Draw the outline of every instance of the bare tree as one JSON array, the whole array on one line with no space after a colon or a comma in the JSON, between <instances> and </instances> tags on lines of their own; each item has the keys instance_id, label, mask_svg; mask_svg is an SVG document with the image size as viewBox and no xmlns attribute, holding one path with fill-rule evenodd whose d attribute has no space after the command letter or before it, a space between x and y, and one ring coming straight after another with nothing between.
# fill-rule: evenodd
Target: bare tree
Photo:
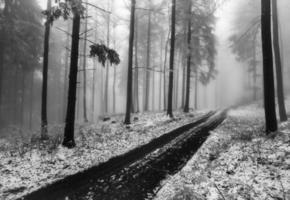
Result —
<instances>
[{"instance_id":1,"label":"bare tree","mask_svg":"<svg viewBox=\"0 0 290 200\"><path fill-rule=\"evenodd\" d=\"M261 16L262 38L263 64L264 91L264 102L265 110L266 132L268 133L273 132L277 130L277 122L275 108L275 99L274 78L273 61L271 35L271 0L261 0L262 14Z\"/></svg>"},{"instance_id":2,"label":"bare tree","mask_svg":"<svg viewBox=\"0 0 290 200\"><path fill-rule=\"evenodd\" d=\"M50 25L49 21L50 15L47 15L47 20L45 24L45 29L44 44L43 63L43 76L42 93L42 97L41 116L41 138L43 139L47 139L47 99L48 71L48 67L49 47L50 29ZM47 10L50 10L51 8L51 0L48 0L47 3Z\"/></svg>"},{"instance_id":3,"label":"bare tree","mask_svg":"<svg viewBox=\"0 0 290 200\"><path fill-rule=\"evenodd\" d=\"M272 0L272 9L273 27L272 25L273 31L273 46L275 58L276 73L277 79L276 77L277 83L277 91L278 103L280 119L281 122L287 121L287 116L285 107L284 96L284 90L283 81L282 68L281 57L279 41L279 33L277 7L277 0Z\"/></svg>"},{"instance_id":4,"label":"bare tree","mask_svg":"<svg viewBox=\"0 0 290 200\"><path fill-rule=\"evenodd\" d=\"M133 76L132 78L133 72L133 55L134 39L134 35L135 27L134 29L135 23L135 14L136 0L131 0L131 8L130 27L129 43L128 62L128 68L127 87L127 95L126 112L124 124L130 124L130 118L132 102L132 82Z\"/></svg>"},{"instance_id":5,"label":"bare tree","mask_svg":"<svg viewBox=\"0 0 290 200\"><path fill-rule=\"evenodd\" d=\"M169 78L168 95L167 116L168 114L172 119L173 117L172 107L173 93L173 78L174 64L174 60L175 42L175 28L176 18L175 14L176 10L176 0L172 0L172 8L171 25L171 41L170 58L170 63Z\"/></svg>"}]
</instances>

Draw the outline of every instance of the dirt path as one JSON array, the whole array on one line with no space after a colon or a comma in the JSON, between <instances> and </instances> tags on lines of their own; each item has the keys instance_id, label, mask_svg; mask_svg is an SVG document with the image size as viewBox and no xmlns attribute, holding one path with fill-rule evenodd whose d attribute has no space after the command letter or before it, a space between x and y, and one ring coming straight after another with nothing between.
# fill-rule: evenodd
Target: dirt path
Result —
<instances>
[{"instance_id":1,"label":"dirt path","mask_svg":"<svg viewBox=\"0 0 290 200\"><path fill-rule=\"evenodd\" d=\"M34 199L41 199L45 200L54 199L98 199L102 200L109 199L127 199L150 199L158 188L160 181L166 178L167 175L173 174L181 169L206 139L209 135L209 131L217 127L226 117L226 111L220 112L211 112L197 119L192 123L185 125L154 140L147 144L133 150L121 156L115 157L107 162L78 174L69 177L32 193L22 198L27 200Z\"/></svg>"}]
</instances>

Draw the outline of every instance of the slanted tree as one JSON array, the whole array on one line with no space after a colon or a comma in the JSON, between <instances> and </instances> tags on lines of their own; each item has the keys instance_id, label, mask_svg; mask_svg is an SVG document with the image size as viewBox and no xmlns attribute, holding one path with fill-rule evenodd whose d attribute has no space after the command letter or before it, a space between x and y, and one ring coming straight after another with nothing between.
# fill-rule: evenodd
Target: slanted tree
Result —
<instances>
[{"instance_id":1,"label":"slanted tree","mask_svg":"<svg viewBox=\"0 0 290 200\"><path fill-rule=\"evenodd\" d=\"M274 55L275 61L276 73L277 79L276 77L277 85L277 90L278 104L280 120L281 122L287 121L287 116L285 107L284 96L284 90L283 81L282 68L281 57L279 41L279 33L278 16L277 11L278 13L277 4L277 0L272 0L272 11L273 27L272 25L273 31L273 43Z\"/></svg>"},{"instance_id":2,"label":"slanted tree","mask_svg":"<svg viewBox=\"0 0 290 200\"><path fill-rule=\"evenodd\" d=\"M171 23L171 42L170 53L169 78L168 92L167 111L167 115L173 118L172 104L173 96L173 82L174 62L175 44L175 34L176 12L176 0L172 0L172 4Z\"/></svg>"},{"instance_id":3,"label":"slanted tree","mask_svg":"<svg viewBox=\"0 0 290 200\"><path fill-rule=\"evenodd\" d=\"M130 26L129 44L128 59L128 67L127 86L127 92L126 111L125 119L124 123L126 124L130 124L130 118L132 102L132 82L133 76L132 78L133 72L133 52L134 44L135 18L135 14L136 0L131 0L131 7Z\"/></svg>"},{"instance_id":4,"label":"slanted tree","mask_svg":"<svg viewBox=\"0 0 290 200\"><path fill-rule=\"evenodd\" d=\"M273 61L271 35L271 0L261 0L261 25L262 41L263 63L263 69L264 91L264 99L265 115L266 129L266 133L275 132L277 129L277 122L275 108L275 97L274 78Z\"/></svg>"}]
</instances>

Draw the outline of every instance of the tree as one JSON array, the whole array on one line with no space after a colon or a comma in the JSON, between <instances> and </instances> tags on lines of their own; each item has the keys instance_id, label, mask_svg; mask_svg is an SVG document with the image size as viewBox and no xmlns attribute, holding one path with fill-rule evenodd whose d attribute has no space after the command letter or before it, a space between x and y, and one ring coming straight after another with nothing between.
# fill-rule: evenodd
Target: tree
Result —
<instances>
[{"instance_id":1,"label":"tree","mask_svg":"<svg viewBox=\"0 0 290 200\"><path fill-rule=\"evenodd\" d=\"M173 89L173 80L174 62L175 42L175 26L176 18L175 14L176 10L176 0L172 0L172 4L171 29L171 41L170 58L170 63L169 78L168 95L167 111L167 115L169 115L172 119L173 117L172 107Z\"/></svg>"},{"instance_id":2,"label":"tree","mask_svg":"<svg viewBox=\"0 0 290 200\"><path fill-rule=\"evenodd\" d=\"M47 20L45 24L45 29L44 44L43 63L43 74L42 95L41 117L41 137L42 139L46 139L48 137L47 134L47 95L48 75L48 66L49 48L50 28L50 22L49 24L50 16L51 15L47 15ZM47 0L47 10L50 10L51 8L51 0Z\"/></svg>"},{"instance_id":3,"label":"tree","mask_svg":"<svg viewBox=\"0 0 290 200\"><path fill-rule=\"evenodd\" d=\"M134 35L135 27L134 29L135 23L135 14L136 0L131 0L131 8L130 27L129 43L128 62L128 68L127 87L127 92L126 111L125 119L124 123L126 124L130 124L130 118L132 102L132 82L133 76L132 78L133 72L133 55L134 39Z\"/></svg>"},{"instance_id":4,"label":"tree","mask_svg":"<svg viewBox=\"0 0 290 200\"><path fill-rule=\"evenodd\" d=\"M73 12L72 38L71 51L70 65L69 82L67 108L65 126L64 137L62 145L69 148L71 148L75 147L74 133L75 113L76 100L77 82L78 69L79 45L80 22L81 18L78 10L74 9Z\"/></svg>"},{"instance_id":5,"label":"tree","mask_svg":"<svg viewBox=\"0 0 290 200\"><path fill-rule=\"evenodd\" d=\"M281 56L279 44L279 30L278 23L277 4L277 0L272 0L272 9L273 27L273 44L275 59L276 72L277 78L276 77L277 85L277 90L278 104L280 117L280 121L285 122L283 121L287 121L287 117L284 100L284 93L283 80L282 69Z\"/></svg>"},{"instance_id":6,"label":"tree","mask_svg":"<svg viewBox=\"0 0 290 200\"><path fill-rule=\"evenodd\" d=\"M145 77L145 90L144 107L144 111L148 111L149 107L149 102L150 80L150 71L149 71L151 67L151 31L152 24L151 20L152 16L151 6L151 0L149 0L148 18L147 38L147 45L146 60Z\"/></svg>"},{"instance_id":7,"label":"tree","mask_svg":"<svg viewBox=\"0 0 290 200\"><path fill-rule=\"evenodd\" d=\"M187 64L186 81L186 95L185 99L184 112L189 112L189 106L190 92L190 88L191 70L191 33L191 0L189 0L188 15L188 26L187 43L187 48L188 46L187 55Z\"/></svg>"},{"instance_id":8,"label":"tree","mask_svg":"<svg viewBox=\"0 0 290 200\"><path fill-rule=\"evenodd\" d=\"M84 58L83 56L83 112L84 122L86 123L88 122L87 111L87 98L86 100L87 92L87 79L86 70L87 60L86 56L87 50L87 39L88 31L87 33L88 25L88 4L86 4L86 12L85 20L84 35L84 39L83 54ZM88 3L88 1L86 0L86 3Z\"/></svg>"},{"instance_id":9,"label":"tree","mask_svg":"<svg viewBox=\"0 0 290 200\"><path fill-rule=\"evenodd\" d=\"M261 0L261 25L262 41L263 63L263 68L264 90L264 104L265 110L266 132L268 133L273 132L277 130L277 122L275 108L275 95L274 82L273 57L272 53L271 32L271 0Z\"/></svg>"}]
</instances>

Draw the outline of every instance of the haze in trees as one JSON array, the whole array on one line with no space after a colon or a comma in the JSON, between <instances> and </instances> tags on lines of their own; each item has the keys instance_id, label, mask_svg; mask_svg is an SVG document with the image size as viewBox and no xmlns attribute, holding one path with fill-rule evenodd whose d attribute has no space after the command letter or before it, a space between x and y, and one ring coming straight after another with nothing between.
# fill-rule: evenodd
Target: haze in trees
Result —
<instances>
[{"instance_id":1,"label":"haze in trees","mask_svg":"<svg viewBox=\"0 0 290 200\"><path fill-rule=\"evenodd\" d=\"M181 110L187 113L193 110L220 108L265 99L266 104L271 99L271 115L267 112L266 117L272 116L270 121L274 121L274 100L275 88L270 83L274 80L277 84L278 109L281 121L287 120L284 98L288 93L288 59L285 53L290 52L287 44L288 40L286 36L289 31L283 24L287 13L282 7L288 3L283 1L272 1L271 7L273 28L268 33L261 29L267 24L264 18L260 19L261 5L260 0L250 1L196 1L186 0L169 2L164 0L124 2L99 0L95 2L90 0L42 1L33 0L12 2L7 0L1 0L1 11L0 88L0 125L3 130L15 127L20 131L40 130L39 134L43 139L49 136L50 128L59 123L65 133L63 144L69 147L75 147L74 139L76 127L82 124L92 124L118 114L124 115L125 123L131 124L131 113L156 112L165 112L173 119L175 111ZM269 33L273 33L273 55L265 50L270 48L269 40L267 44L260 38L269 37ZM275 77L269 67L263 69L263 63L269 66L271 54L275 62ZM223 9L233 10L232 14L223 11ZM267 80L263 86L262 77ZM276 130L268 127L267 131Z\"/></svg>"},{"instance_id":2,"label":"haze in trees","mask_svg":"<svg viewBox=\"0 0 290 200\"><path fill-rule=\"evenodd\" d=\"M290 123L288 119L290 104L290 56L289 0L90 0L0 0L0 199L154 199L158 200L173 199L210 199L214 198L231 199L287 199L290 194L290 152L289 143Z\"/></svg>"}]
</instances>

